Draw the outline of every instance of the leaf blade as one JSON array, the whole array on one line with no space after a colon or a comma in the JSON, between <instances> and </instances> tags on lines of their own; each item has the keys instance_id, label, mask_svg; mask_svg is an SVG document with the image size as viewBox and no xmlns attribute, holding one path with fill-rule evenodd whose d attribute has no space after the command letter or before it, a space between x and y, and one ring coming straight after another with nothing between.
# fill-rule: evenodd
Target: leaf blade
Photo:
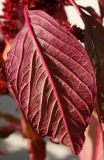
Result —
<instances>
[{"instance_id":1,"label":"leaf blade","mask_svg":"<svg viewBox=\"0 0 104 160\"><path fill-rule=\"evenodd\" d=\"M85 21L85 46L90 58L92 61L93 66L95 67L97 80L97 87L98 105L97 110L99 117L100 121L103 122L104 120L104 111L103 109L104 105L103 107L104 99L104 83L103 85L104 77L104 54L103 56L104 50L103 44L104 42L104 37L102 36L104 33L104 27L97 21L92 17L83 13Z\"/></svg>"},{"instance_id":2,"label":"leaf blade","mask_svg":"<svg viewBox=\"0 0 104 160\"><path fill-rule=\"evenodd\" d=\"M92 112L96 93L95 84L95 78L94 73L87 55L82 47L73 35L62 27L51 17L44 12L40 11L32 11L28 14L30 21L27 22L28 27L27 29L26 24L17 36L15 40L12 48L9 54L9 57L6 66L6 70L9 82L11 83L15 96L19 104L20 108L25 115L26 118L30 123L34 131L43 137L47 135L56 143L62 143L68 146L71 146L72 151L75 153L79 153L83 143L84 139L84 133L85 129L88 124L89 118ZM78 135L76 135L75 130L76 128L78 132ZM35 37L36 35L36 40L34 44ZM87 76L89 76L89 81L87 77ZM18 41L20 45L19 47Z\"/></svg>"},{"instance_id":3,"label":"leaf blade","mask_svg":"<svg viewBox=\"0 0 104 160\"><path fill-rule=\"evenodd\" d=\"M10 125L2 125L4 126L0 126L0 138L2 138L2 139L6 138L16 131L16 128L14 126Z\"/></svg>"}]
</instances>

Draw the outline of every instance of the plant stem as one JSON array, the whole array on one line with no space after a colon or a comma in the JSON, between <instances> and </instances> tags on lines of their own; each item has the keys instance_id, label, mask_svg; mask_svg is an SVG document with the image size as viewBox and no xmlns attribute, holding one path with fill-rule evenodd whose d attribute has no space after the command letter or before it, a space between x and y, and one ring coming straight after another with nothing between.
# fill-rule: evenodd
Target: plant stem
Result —
<instances>
[{"instance_id":1,"label":"plant stem","mask_svg":"<svg viewBox=\"0 0 104 160\"><path fill-rule=\"evenodd\" d=\"M97 131L96 142L95 146L95 150L93 154L95 154L93 156L93 160L98 160L99 158L98 159L99 153L100 149L102 151L101 155L102 155L101 159L104 159L104 153L103 152L104 148L103 144L104 146L103 141L103 136L100 125L98 122Z\"/></svg>"},{"instance_id":2,"label":"plant stem","mask_svg":"<svg viewBox=\"0 0 104 160\"><path fill-rule=\"evenodd\" d=\"M28 149L29 156L29 160L45 160L45 155L46 157L45 152L46 154L45 147L46 146L44 141L42 140L34 140L34 141L30 139L27 139Z\"/></svg>"},{"instance_id":3,"label":"plant stem","mask_svg":"<svg viewBox=\"0 0 104 160\"><path fill-rule=\"evenodd\" d=\"M78 13L80 17L81 16L82 17L81 11L77 4L76 4L74 0L69 0L69 1L74 7Z\"/></svg>"},{"instance_id":4,"label":"plant stem","mask_svg":"<svg viewBox=\"0 0 104 160\"><path fill-rule=\"evenodd\" d=\"M80 8L76 3L74 0L69 0L69 1L76 10L78 14L81 18L83 22L84 24L85 22L85 20L83 14L82 15L83 12Z\"/></svg>"},{"instance_id":5,"label":"plant stem","mask_svg":"<svg viewBox=\"0 0 104 160\"><path fill-rule=\"evenodd\" d=\"M98 122L97 130L96 141L95 148L95 152L92 154L94 154L94 158L92 159L97 160L99 147L100 143L101 133L100 127Z\"/></svg>"}]
</instances>

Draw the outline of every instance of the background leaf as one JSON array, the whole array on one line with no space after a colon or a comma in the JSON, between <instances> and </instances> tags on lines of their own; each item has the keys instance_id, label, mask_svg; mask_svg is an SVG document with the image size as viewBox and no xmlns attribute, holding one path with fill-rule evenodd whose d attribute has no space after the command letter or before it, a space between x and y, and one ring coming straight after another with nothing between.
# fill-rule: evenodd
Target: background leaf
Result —
<instances>
[{"instance_id":1,"label":"background leaf","mask_svg":"<svg viewBox=\"0 0 104 160\"><path fill-rule=\"evenodd\" d=\"M100 9L101 19L103 19L104 15L104 0L98 0L99 5Z\"/></svg>"},{"instance_id":2,"label":"background leaf","mask_svg":"<svg viewBox=\"0 0 104 160\"><path fill-rule=\"evenodd\" d=\"M87 55L85 51L81 45L75 37L69 32L61 26L51 17L43 11L33 11L29 12L29 14L25 12L26 23L23 28L16 37L12 45L12 49L8 55L8 59L6 65L6 71L8 79L13 89L18 106L21 110L32 127L34 131L42 137L49 136L51 140L56 143L62 143L66 145L71 147L72 151L77 154L79 153L84 142L84 132L88 124L94 105L95 98L96 94L96 90L95 77L91 64Z\"/></svg>"},{"instance_id":3,"label":"background leaf","mask_svg":"<svg viewBox=\"0 0 104 160\"><path fill-rule=\"evenodd\" d=\"M88 53L92 62L94 67L95 67L96 71L97 80L98 94L98 113L100 117L99 117L103 122L104 120L104 27L97 21L92 17L84 13L83 14L85 21L85 46Z\"/></svg>"},{"instance_id":4,"label":"background leaf","mask_svg":"<svg viewBox=\"0 0 104 160\"><path fill-rule=\"evenodd\" d=\"M6 138L17 130L16 129L13 125L3 125L5 126L0 126L0 138Z\"/></svg>"},{"instance_id":5,"label":"background leaf","mask_svg":"<svg viewBox=\"0 0 104 160\"><path fill-rule=\"evenodd\" d=\"M12 115L7 113L0 112L0 119L3 119L8 122L12 124L16 124L15 125L20 123L20 120Z\"/></svg>"}]
</instances>

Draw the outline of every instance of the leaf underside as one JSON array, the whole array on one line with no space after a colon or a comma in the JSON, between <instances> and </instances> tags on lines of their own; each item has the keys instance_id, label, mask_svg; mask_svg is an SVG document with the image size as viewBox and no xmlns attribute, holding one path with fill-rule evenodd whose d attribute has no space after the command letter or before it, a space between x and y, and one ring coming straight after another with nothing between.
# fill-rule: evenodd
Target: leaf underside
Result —
<instances>
[{"instance_id":1,"label":"leaf underside","mask_svg":"<svg viewBox=\"0 0 104 160\"><path fill-rule=\"evenodd\" d=\"M86 53L81 45L77 40L72 34L57 23L54 19L44 12L36 10L37 11L29 11L27 14L29 21L26 18L26 23L22 29L16 37L12 45L12 48L8 55L8 59L6 65L6 71L8 79L12 87L17 102L19 107L22 111L29 122L34 131L42 137L47 136L55 143L61 143L71 147L73 153L78 154L80 151L85 139L84 132L87 126L93 109L95 98L96 93L95 76L90 62ZM36 45L35 38L37 42L38 45Z\"/></svg>"}]
</instances>

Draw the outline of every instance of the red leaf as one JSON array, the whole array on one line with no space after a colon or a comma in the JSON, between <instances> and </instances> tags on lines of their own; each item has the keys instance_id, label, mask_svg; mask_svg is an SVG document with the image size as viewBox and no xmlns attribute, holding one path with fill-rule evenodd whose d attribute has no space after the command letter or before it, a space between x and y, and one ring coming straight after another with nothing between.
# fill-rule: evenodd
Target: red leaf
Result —
<instances>
[{"instance_id":1,"label":"red leaf","mask_svg":"<svg viewBox=\"0 0 104 160\"><path fill-rule=\"evenodd\" d=\"M12 48L8 56L8 59L6 65L6 71L8 79L11 85L15 95L15 97L19 107L22 111L36 133L43 137L48 135L52 141L56 143L62 143L70 147L75 154L79 153L84 142L84 132L88 124L89 120L91 114L93 109L96 92L95 80L95 76L90 62L86 53L81 45L77 40L72 34L57 23L54 19L44 12L36 10L25 14L27 26L26 24L16 37L12 45Z\"/></svg>"},{"instance_id":2,"label":"red leaf","mask_svg":"<svg viewBox=\"0 0 104 160\"><path fill-rule=\"evenodd\" d=\"M0 112L0 119L3 119L8 122L15 125L20 124L20 123L19 119L15 117L12 115L5 113Z\"/></svg>"},{"instance_id":3,"label":"red leaf","mask_svg":"<svg viewBox=\"0 0 104 160\"><path fill-rule=\"evenodd\" d=\"M93 10L95 9L89 6L87 7L79 6L79 7L87 12L89 13L87 14L89 14L95 19L100 22L101 22L101 17L95 12L97 11Z\"/></svg>"},{"instance_id":4,"label":"red leaf","mask_svg":"<svg viewBox=\"0 0 104 160\"><path fill-rule=\"evenodd\" d=\"M6 138L10 135L16 131L15 127L14 127L11 125L6 125L4 126L0 126L0 138Z\"/></svg>"},{"instance_id":5,"label":"red leaf","mask_svg":"<svg viewBox=\"0 0 104 160\"><path fill-rule=\"evenodd\" d=\"M8 94L8 86L6 82L2 80L0 80L0 96L6 94Z\"/></svg>"},{"instance_id":6,"label":"red leaf","mask_svg":"<svg viewBox=\"0 0 104 160\"><path fill-rule=\"evenodd\" d=\"M101 35L104 35L104 27L97 21L92 17L82 12L85 22L85 47L88 53L93 65L96 70L97 87L97 91L98 105L96 105L98 115L101 122L104 122L104 45L103 47L104 41L104 36Z\"/></svg>"}]
</instances>

